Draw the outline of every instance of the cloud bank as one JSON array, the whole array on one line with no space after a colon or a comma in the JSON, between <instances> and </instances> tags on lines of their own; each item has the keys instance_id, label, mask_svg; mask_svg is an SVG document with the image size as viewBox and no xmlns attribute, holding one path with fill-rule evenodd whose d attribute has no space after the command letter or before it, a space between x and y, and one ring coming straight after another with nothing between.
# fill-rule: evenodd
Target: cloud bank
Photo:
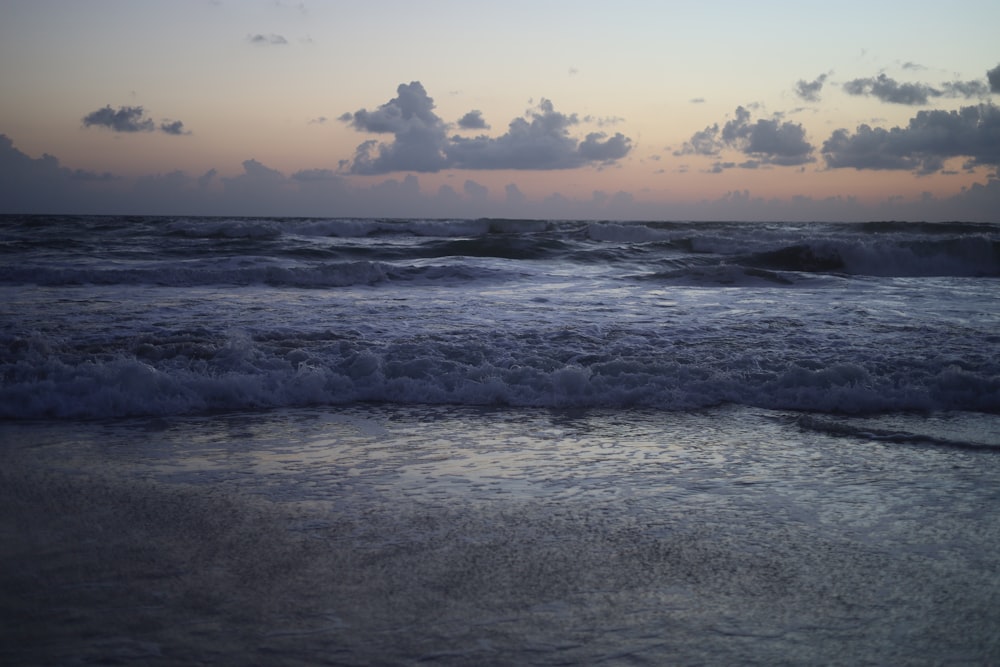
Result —
<instances>
[{"instance_id":1,"label":"cloud bank","mask_svg":"<svg viewBox=\"0 0 1000 667\"><path fill-rule=\"evenodd\" d=\"M602 132L588 133L582 141L572 135L570 129L581 123L576 114L566 114L556 111L551 101L544 99L524 116L511 121L505 134L495 138L485 135L468 138L449 134L450 126L436 114L434 102L419 81L397 87L397 96L374 110L363 109L342 115L339 119L359 131L374 134L392 134L392 141L368 140L359 145L348 165L348 172L355 174L385 174L402 171L435 172L450 168L477 170L493 169L536 170L568 169L595 164L610 164L625 157L632 148L632 140L620 133L610 136ZM457 125L465 129L483 129L487 127L478 111L464 115Z\"/></svg>"},{"instance_id":2,"label":"cloud bank","mask_svg":"<svg viewBox=\"0 0 1000 667\"><path fill-rule=\"evenodd\" d=\"M995 221L1000 205L1000 180L994 177L983 184L975 184L955 196L937 198L930 195L910 202L889 195L882 203L864 204L852 197L766 199L744 190L729 192L718 198L684 202L643 201L628 192L593 192L591 198L571 199L557 192L542 199L530 199L513 183L507 184L495 199L486 186L467 179L460 191L445 185L433 193L424 192L413 173L400 180L389 178L368 187L358 187L329 169L304 169L289 176L254 159L244 160L241 174L221 177L214 168L197 177L177 171L131 179L67 168L51 155L33 159L15 148L12 140L0 133L0 213L182 215L398 217L482 217L644 220L837 220L842 221L887 219Z\"/></svg>"}]
</instances>

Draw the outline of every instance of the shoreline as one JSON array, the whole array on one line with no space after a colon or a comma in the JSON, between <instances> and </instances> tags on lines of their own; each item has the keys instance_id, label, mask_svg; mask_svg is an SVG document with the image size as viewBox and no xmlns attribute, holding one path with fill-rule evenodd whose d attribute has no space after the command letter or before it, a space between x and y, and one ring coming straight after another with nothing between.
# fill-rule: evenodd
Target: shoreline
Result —
<instances>
[{"instance_id":1,"label":"shoreline","mask_svg":"<svg viewBox=\"0 0 1000 667\"><path fill-rule=\"evenodd\" d=\"M804 431L766 411L733 408L665 415L628 411L593 413L366 406L122 424L5 425L0 471L2 616L19 621L5 626L0 658L29 665L105 659L160 664L219 662L302 664L430 661L439 664L502 664L648 660L675 662L984 662L1000 658L997 563L1000 532L981 511L1000 481L1000 461L991 453L871 442Z\"/></svg>"}]
</instances>

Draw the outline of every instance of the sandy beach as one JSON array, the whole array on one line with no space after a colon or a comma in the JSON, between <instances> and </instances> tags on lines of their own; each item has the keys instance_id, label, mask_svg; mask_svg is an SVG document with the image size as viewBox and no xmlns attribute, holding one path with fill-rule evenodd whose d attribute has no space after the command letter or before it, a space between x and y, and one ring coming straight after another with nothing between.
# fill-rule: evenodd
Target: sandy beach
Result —
<instances>
[{"instance_id":1,"label":"sandy beach","mask_svg":"<svg viewBox=\"0 0 1000 667\"><path fill-rule=\"evenodd\" d=\"M477 664L723 664L886 664L988 663L1000 658L999 528L991 519L1000 473L996 451L866 439L805 429L794 414L730 408L684 413L464 409L423 407L357 406L338 410L305 410L105 423L6 424L1 429L0 512L3 629L0 656L8 664Z\"/></svg>"}]
</instances>

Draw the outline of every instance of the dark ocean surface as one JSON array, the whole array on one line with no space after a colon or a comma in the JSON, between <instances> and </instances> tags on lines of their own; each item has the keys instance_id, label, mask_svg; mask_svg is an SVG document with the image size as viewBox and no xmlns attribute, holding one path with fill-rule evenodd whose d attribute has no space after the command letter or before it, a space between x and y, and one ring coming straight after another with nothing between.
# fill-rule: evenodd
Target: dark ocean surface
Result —
<instances>
[{"instance_id":1,"label":"dark ocean surface","mask_svg":"<svg viewBox=\"0 0 1000 667\"><path fill-rule=\"evenodd\" d=\"M992 664L1000 657L1000 224L632 223L582 221L0 216L0 662L12 664L624 664Z\"/></svg>"}]
</instances>

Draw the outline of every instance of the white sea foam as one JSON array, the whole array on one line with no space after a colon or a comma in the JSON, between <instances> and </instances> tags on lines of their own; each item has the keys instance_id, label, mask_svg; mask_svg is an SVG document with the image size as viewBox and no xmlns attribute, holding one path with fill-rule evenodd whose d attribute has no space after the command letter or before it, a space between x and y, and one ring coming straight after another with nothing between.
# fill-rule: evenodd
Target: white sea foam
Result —
<instances>
[{"instance_id":1,"label":"white sea foam","mask_svg":"<svg viewBox=\"0 0 1000 667\"><path fill-rule=\"evenodd\" d=\"M366 401L564 407L642 406L673 410L732 403L774 408L856 413L890 410L1000 410L1000 315L995 304L1000 229L991 226L658 224L488 220L381 220L61 218L50 223L8 221L2 230L6 260L0 267L0 416L7 418L82 417L186 413Z\"/></svg>"},{"instance_id":2,"label":"white sea foam","mask_svg":"<svg viewBox=\"0 0 1000 667\"><path fill-rule=\"evenodd\" d=\"M0 393L0 416L7 418L75 417L93 418L375 401L566 407L642 406L674 410L735 403L771 408L858 413L886 410L997 409L1000 405L1000 369L996 365L975 369L955 367L948 358L905 364L893 350L873 350L865 357L852 356L817 364L808 340L778 356L773 352L763 356L691 339L692 346L656 347L656 339L648 336L617 343L577 335L561 338L555 333L529 339L512 332L491 341L483 338L463 349L451 341L425 337L386 345L331 334L306 339L274 333L265 341L240 332L223 341L189 339L145 340L131 349L94 356L89 348L74 352L55 341L6 341L6 348L20 358L5 367L6 382Z\"/></svg>"}]
</instances>

